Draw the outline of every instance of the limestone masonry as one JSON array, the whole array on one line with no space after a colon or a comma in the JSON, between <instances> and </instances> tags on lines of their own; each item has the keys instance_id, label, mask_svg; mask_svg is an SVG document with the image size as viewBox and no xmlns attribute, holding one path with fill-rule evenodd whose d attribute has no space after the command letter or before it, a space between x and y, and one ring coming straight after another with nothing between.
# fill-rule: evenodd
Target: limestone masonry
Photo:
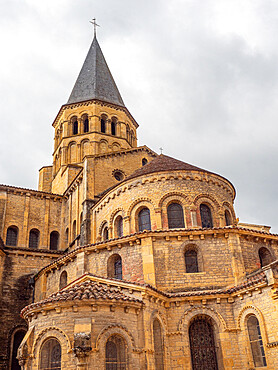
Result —
<instances>
[{"instance_id":1,"label":"limestone masonry","mask_svg":"<svg viewBox=\"0 0 278 370\"><path fill-rule=\"evenodd\" d=\"M234 369L278 369L278 235L271 234L268 226L239 224L234 211L235 189L231 182L219 175L164 155L158 155L146 146L137 146L137 123L126 107L110 72L95 36L67 104L61 107L53 123L55 132L53 165L40 168L38 191L0 184L0 272L1 292L0 369L103 369L110 370L157 369L229 370Z\"/></svg>"}]
</instances>

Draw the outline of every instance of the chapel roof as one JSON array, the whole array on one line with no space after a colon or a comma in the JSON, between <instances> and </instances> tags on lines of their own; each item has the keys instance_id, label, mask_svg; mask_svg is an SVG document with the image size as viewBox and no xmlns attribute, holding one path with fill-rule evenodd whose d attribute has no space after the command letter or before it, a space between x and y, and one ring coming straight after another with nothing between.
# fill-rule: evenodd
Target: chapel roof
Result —
<instances>
[{"instance_id":1,"label":"chapel roof","mask_svg":"<svg viewBox=\"0 0 278 370\"><path fill-rule=\"evenodd\" d=\"M67 103L68 104L76 103L92 99L96 99L125 107L124 103L114 80L105 59L95 35L85 60Z\"/></svg>"},{"instance_id":2,"label":"chapel roof","mask_svg":"<svg viewBox=\"0 0 278 370\"><path fill-rule=\"evenodd\" d=\"M208 171L187 163L176 159L172 157L164 155L165 154L160 154L155 158L144 166L136 170L129 176L124 180L126 180L130 179L144 175L150 174L156 172L160 172L178 170L195 171L211 173L213 172Z\"/></svg>"}]
</instances>

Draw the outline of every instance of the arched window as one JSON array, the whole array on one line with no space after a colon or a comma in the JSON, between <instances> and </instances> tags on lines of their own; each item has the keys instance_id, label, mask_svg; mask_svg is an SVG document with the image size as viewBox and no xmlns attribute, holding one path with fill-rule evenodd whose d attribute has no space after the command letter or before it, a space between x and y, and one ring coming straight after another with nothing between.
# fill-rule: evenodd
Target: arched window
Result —
<instances>
[{"instance_id":1,"label":"arched window","mask_svg":"<svg viewBox=\"0 0 278 370\"><path fill-rule=\"evenodd\" d=\"M186 273L196 273L199 271L198 266L198 256L196 251L194 250L189 250L185 252L185 257Z\"/></svg>"},{"instance_id":2,"label":"arched window","mask_svg":"<svg viewBox=\"0 0 278 370\"><path fill-rule=\"evenodd\" d=\"M59 289L63 289L67 284L67 272L65 271L63 271L60 276L59 287Z\"/></svg>"},{"instance_id":3,"label":"arched window","mask_svg":"<svg viewBox=\"0 0 278 370\"><path fill-rule=\"evenodd\" d=\"M271 254L267 248L263 247L259 249L259 253L260 263L261 267L265 266L269 264L274 261L273 260Z\"/></svg>"},{"instance_id":4,"label":"arched window","mask_svg":"<svg viewBox=\"0 0 278 370\"><path fill-rule=\"evenodd\" d=\"M115 223L116 233L117 237L122 237L123 235L123 220L122 216L118 216L115 221Z\"/></svg>"},{"instance_id":5,"label":"arched window","mask_svg":"<svg viewBox=\"0 0 278 370\"><path fill-rule=\"evenodd\" d=\"M78 123L77 119L73 121L73 135L79 134L78 133Z\"/></svg>"},{"instance_id":6,"label":"arched window","mask_svg":"<svg viewBox=\"0 0 278 370\"><path fill-rule=\"evenodd\" d=\"M192 364L192 370L206 369L213 370L218 370L216 351L213 328L212 324L206 319L201 317L197 317L191 324L189 328L190 347Z\"/></svg>"},{"instance_id":7,"label":"arched window","mask_svg":"<svg viewBox=\"0 0 278 370\"><path fill-rule=\"evenodd\" d=\"M59 233L56 231L52 231L50 235L50 250L56 250L58 249L59 239Z\"/></svg>"},{"instance_id":8,"label":"arched window","mask_svg":"<svg viewBox=\"0 0 278 370\"><path fill-rule=\"evenodd\" d=\"M72 226L72 240L73 242L76 237L76 220L74 220Z\"/></svg>"},{"instance_id":9,"label":"arched window","mask_svg":"<svg viewBox=\"0 0 278 370\"><path fill-rule=\"evenodd\" d=\"M129 143L130 140L130 129L128 124L126 127L126 138Z\"/></svg>"},{"instance_id":10,"label":"arched window","mask_svg":"<svg viewBox=\"0 0 278 370\"><path fill-rule=\"evenodd\" d=\"M106 344L105 352L106 358L105 360L106 370L115 370L117 369L122 370L126 370L127 368L127 362L126 343L124 339L118 335L112 335L108 340Z\"/></svg>"},{"instance_id":11,"label":"arched window","mask_svg":"<svg viewBox=\"0 0 278 370\"><path fill-rule=\"evenodd\" d=\"M111 134L115 136L116 134L116 122L115 118L112 118L111 125Z\"/></svg>"},{"instance_id":12,"label":"arched window","mask_svg":"<svg viewBox=\"0 0 278 370\"><path fill-rule=\"evenodd\" d=\"M145 166L148 162L149 161L145 158L143 158L142 161L142 166Z\"/></svg>"},{"instance_id":13,"label":"arched window","mask_svg":"<svg viewBox=\"0 0 278 370\"><path fill-rule=\"evenodd\" d=\"M109 235L108 226L105 226L103 229L102 233L102 237L103 241L107 241L109 239Z\"/></svg>"},{"instance_id":14,"label":"arched window","mask_svg":"<svg viewBox=\"0 0 278 370\"><path fill-rule=\"evenodd\" d=\"M86 114L83 118L83 132L85 133L89 132L89 122L88 117Z\"/></svg>"},{"instance_id":15,"label":"arched window","mask_svg":"<svg viewBox=\"0 0 278 370\"><path fill-rule=\"evenodd\" d=\"M104 117L101 117L101 132L104 133L106 132L106 117L102 116Z\"/></svg>"},{"instance_id":16,"label":"arched window","mask_svg":"<svg viewBox=\"0 0 278 370\"><path fill-rule=\"evenodd\" d=\"M109 278L122 279L122 260L120 255L116 254L115 254L111 256L110 256L107 263L107 275Z\"/></svg>"},{"instance_id":17,"label":"arched window","mask_svg":"<svg viewBox=\"0 0 278 370\"><path fill-rule=\"evenodd\" d=\"M264 348L261 333L259 322L255 315L251 315L247 320L247 326L251 350L254 364L255 367L263 367L267 366Z\"/></svg>"},{"instance_id":18,"label":"arched window","mask_svg":"<svg viewBox=\"0 0 278 370\"><path fill-rule=\"evenodd\" d=\"M6 245L9 246L15 246L17 245L18 233L18 228L15 226L10 226L7 230L6 241Z\"/></svg>"},{"instance_id":19,"label":"arched window","mask_svg":"<svg viewBox=\"0 0 278 370\"><path fill-rule=\"evenodd\" d=\"M47 339L43 344L41 348L40 355L40 364L39 369L42 370L51 370L49 369L61 370L61 346L57 339L51 338L52 339Z\"/></svg>"},{"instance_id":20,"label":"arched window","mask_svg":"<svg viewBox=\"0 0 278 370\"><path fill-rule=\"evenodd\" d=\"M65 240L66 248L68 246L69 238L69 230L70 229L66 228L65 235Z\"/></svg>"},{"instance_id":21,"label":"arched window","mask_svg":"<svg viewBox=\"0 0 278 370\"><path fill-rule=\"evenodd\" d=\"M39 230L35 229L32 229L29 234L29 248L35 249L38 248L39 244L39 240L40 234Z\"/></svg>"},{"instance_id":22,"label":"arched window","mask_svg":"<svg viewBox=\"0 0 278 370\"><path fill-rule=\"evenodd\" d=\"M183 210L181 205L177 203L172 203L167 207L168 225L169 229L178 228L183 228L185 227L184 222L184 217Z\"/></svg>"},{"instance_id":23,"label":"arched window","mask_svg":"<svg viewBox=\"0 0 278 370\"><path fill-rule=\"evenodd\" d=\"M226 226L228 226L232 224L231 219L230 212L226 210L225 211L225 220Z\"/></svg>"},{"instance_id":24,"label":"arched window","mask_svg":"<svg viewBox=\"0 0 278 370\"><path fill-rule=\"evenodd\" d=\"M11 364L11 369L14 370L21 370L21 367L18 362L17 357L17 352L20 345L26 333L27 332L23 329L19 329L21 330L18 330L14 333L12 341L12 348L11 357L12 355Z\"/></svg>"},{"instance_id":25,"label":"arched window","mask_svg":"<svg viewBox=\"0 0 278 370\"><path fill-rule=\"evenodd\" d=\"M155 369L158 370L163 370L164 368L164 349L162 331L161 325L158 319L153 320L153 337L154 345L155 365Z\"/></svg>"},{"instance_id":26,"label":"arched window","mask_svg":"<svg viewBox=\"0 0 278 370\"><path fill-rule=\"evenodd\" d=\"M138 221L139 231L147 230L151 230L151 223L150 216L150 212L148 208L144 208L139 212L138 217Z\"/></svg>"},{"instance_id":27,"label":"arched window","mask_svg":"<svg viewBox=\"0 0 278 370\"><path fill-rule=\"evenodd\" d=\"M81 230L83 221L83 212L81 212L80 215L80 232L81 234Z\"/></svg>"},{"instance_id":28,"label":"arched window","mask_svg":"<svg viewBox=\"0 0 278 370\"><path fill-rule=\"evenodd\" d=\"M211 211L209 207L205 204L201 204L200 207L200 211L202 224L202 228L212 228L213 226Z\"/></svg>"}]
</instances>

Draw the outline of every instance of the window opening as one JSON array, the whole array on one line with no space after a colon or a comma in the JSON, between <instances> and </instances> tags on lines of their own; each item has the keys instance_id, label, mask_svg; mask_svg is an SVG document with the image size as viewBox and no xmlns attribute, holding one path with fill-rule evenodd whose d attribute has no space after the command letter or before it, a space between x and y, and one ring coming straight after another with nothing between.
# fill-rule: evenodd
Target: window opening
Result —
<instances>
[{"instance_id":1,"label":"window opening","mask_svg":"<svg viewBox=\"0 0 278 370\"><path fill-rule=\"evenodd\" d=\"M106 120L103 118L101 118L101 132L104 133L106 132Z\"/></svg>"},{"instance_id":2,"label":"window opening","mask_svg":"<svg viewBox=\"0 0 278 370\"><path fill-rule=\"evenodd\" d=\"M225 218L226 226L232 225L231 224L231 219L229 211L225 210Z\"/></svg>"},{"instance_id":3,"label":"window opening","mask_svg":"<svg viewBox=\"0 0 278 370\"><path fill-rule=\"evenodd\" d=\"M17 352L20 345L26 333L26 331L22 330L17 330L14 334L13 338L12 353L11 369L14 370L21 370L21 367L18 362L17 356Z\"/></svg>"},{"instance_id":4,"label":"window opening","mask_svg":"<svg viewBox=\"0 0 278 370\"><path fill-rule=\"evenodd\" d=\"M120 171L115 171L113 175L116 180L118 181L122 181L124 178L124 174Z\"/></svg>"},{"instance_id":5,"label":"window opening","mask_svg":"<svg viewBox=\"0 0 278 370\"><path fill-rule=\"evenodd\" d=\"M111 125L111 134L115 136L116 134L116 124L114 120L112 120Z\"/></svg>"},{"instance_id":6,"label":"window opening","mask_svg":"<svg viewBox=\"0 0 278 370\"><path fill-rule=\"evenodd\" d=\"M117 335L112 335L108 340L106 344L105 352L106 356L106 370L126 370L127 368L127 363L126 344L123 338Z\"/></svg>"},{"instance_id":7,"label":"window opening","mask_svg":"<svg viewBox=\"0 0 278 370\"><path fill-rule=\"evenodd\" d=\"M194 319L189 328L190 348L191 352L192 368L194 370L201 370L205 369L214 370L218 370L215 344L214 339L213 327L207 320L202 318Z\"/></svg>"},{"instance_id":8,"label":"window opening","mask_svg":"<svg viewBox=\"0 0 278 370\"><path fill-rule=\"evenodd\" d=\"M39 240L40 232L36 229L32 229L29 234L29 248L36 249L38 248L39 244Z\"/></svg>"},{"instance_id":9,"label":"window opening","mask_svg":"<svg viewBox=\"0 0 278 370\"><path fill-rule=\"evenodd\" d=\"M84 124L83 130L84 128L84 133L90 132L89 131L89 121L87 117L84 121L83 126Z\"/></svg>"},{"instance_id":10,"label":"window opening","mask_svg":"<svg viewBox=\"0 0 278 370\"><path fill-rule=\"evenodd\" d=\"M103 240L106 241L109 239L108 228L106 225L103 230Z\"/></svg>"},{"instance_id":11,"label":"window opening","mask_svg":"<svg viewBox=\"0 0 278 370\"><path fill-rule=\"evenodd\" d=\"M50 250L58 250L59 238L59 233L56 231L52 231L50 235Z\"/></svg>"},{"instance_id":12,"label":"window opening","mask_svg":"<svg viewBox=\"0 0 278 370\"><path fill-rule=\"evenodd\" d=\"M194 250L189 250L185 252L185 257L186 273L196 273L199 271L198 268L198 256L196 251Z\"/></svg>"},{"instance_id":13,"label":"window opening","mask_svg":"<svg viewBox=\"0 0 278 370\"><path fill-rule=\"evenodd\" d=\"M78 122L76 119L73 123L73 135L79 134L78 133Z\"/></svg>"},{"instance_id":14,"label":"window opening","mask_svg":"<svg viewBox=\"0 0 278 370\"><path fill-rule=\"evenodd\" d=\"M9 246L16 246L17 244L18 232L18 228L15 226L10 226L7 230L6 241L6 245Z\"/></svg>"},{"instance_id":15,"label":"window opening","mask_svg":"<svg viewBox=\"0 0 278 370\"><path fill-rule=\"evenodd\" d=\"M123 235L123 218L120 216L118 216L116 220L117 235L118 237L122 237Z\"/></svg>"},{"instance_id":16,"label":"window opening","mask_svg":"<svg viewBox=\"0 0 278 370\"><path fill-rule=\"evenodd\" d=\"M151 230L151 229L150 210L148 208L144 208L139 212L138 217L138 221L139 231L147 230Z\"/></svg>"},{"instance_id":17,"label":"window opening","mask_svg":"<svg viewBox=\"0 0 278 370\"><path fill-rule=\"evenodd\" d=\"M205 204L201 204L200 207L201 218L202 224L202 228L212 228L213 226L211 211L209 207Z\"/></svg>"},{"instance_id":18,"label":"window opening","mask_svg":"<svg viewBox=\"0 0 278 370\"><path fill-rule=\"evenodd\" d=\"M42 370L61 370L61 346L57 339L52 338L47 340L46 340L42 346L40 356L40 364L39 369Z\"/></svg>"},{"instance_id":19,"label":"window opening","mask_svg":"<svg viewBox=\"0 0 278 370\"><path fill-rule=\"evenodd\" d=\"M272 257L268 249L264 247L263 247L259 249L259 253L260 263L261 267L263 267L271 263L272 261Z\"/></svg>"},{"instance_id":20,"label":"window opening","mask_svg":"<svg viewBox=\"0 0 278 370\"><path fill-rule=\"evenodd\" d=\"M168 226L170 229L175 228L183 228L185 227L184 223L184 219L183 210L181 205L177 203L172 203L168 206L167 210L168 222Z\"/></svg>"},{"instance_id":21,"label":"window opening","mask_svg":"<svg viewBox=\"0 0 278 370\"><path fill-rule=\"evenodd\" d=\"M145 158L143 158L142 161L142 166L145 166L148 162L149 161Z\"/></svg>"},{"instance_id":22,"label":"window opening","mask_svg":"<svg viewBox=\"0 0 278 370\"><path fill-rule=\"evenodd\" d=\"M261 333L259 322L255 315L250 315L247 321L247 325L249 338L251 349L254 365L256 367L263 367L267 366L264 348Z\"/></svg>"},{"instance_id":23,"label":"window opening","mask_svg":"<svg viewBox=\"0 0 278 370\"><path fill-rule=\"evenodd\" d=\"M65 271L63 271L60 276L59 289L63 289L67 284L67 272Z\"/></svg>"},{"instance_id":24,"label":"window opening","mask_svg":"<svg viewBox=\"0 0 278 370\"><path fill-rule=\"evenodd\" d=\"M153 323L153 335L154 345L155 365L155 369L158 370L163 370L164 368L164 349L162 331L161 325L158 319L155 319Z\"/></svg>"}]
</instances>

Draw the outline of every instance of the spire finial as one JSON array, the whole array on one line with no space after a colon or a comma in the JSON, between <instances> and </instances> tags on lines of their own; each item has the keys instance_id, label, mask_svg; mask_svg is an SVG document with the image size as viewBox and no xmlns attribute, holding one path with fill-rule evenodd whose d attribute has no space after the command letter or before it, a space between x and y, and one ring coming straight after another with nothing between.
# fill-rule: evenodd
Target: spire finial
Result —
<instances>
[{"instance_id":1,"label":"spire finial","mask_svg":"<svg viewBox=\"0 0 278 370\"><path fill-rule=\"evenodd\" d=\"M92 21L89 22L92 23L94 26L94 35L96 38L96 28L97 26L100 27L96 22L96 18L93 18Z\"/></svg>"},{"instance_id":2,"label":"spire finial","mask_svg":"<svg viewBox=\"0 0 278 370\"><path fill-rule=\"evenodd\" d=\"M161 152L162 155L163 153L163 148L161 146L159 149Z\"/></svg>"}]
</instances>

